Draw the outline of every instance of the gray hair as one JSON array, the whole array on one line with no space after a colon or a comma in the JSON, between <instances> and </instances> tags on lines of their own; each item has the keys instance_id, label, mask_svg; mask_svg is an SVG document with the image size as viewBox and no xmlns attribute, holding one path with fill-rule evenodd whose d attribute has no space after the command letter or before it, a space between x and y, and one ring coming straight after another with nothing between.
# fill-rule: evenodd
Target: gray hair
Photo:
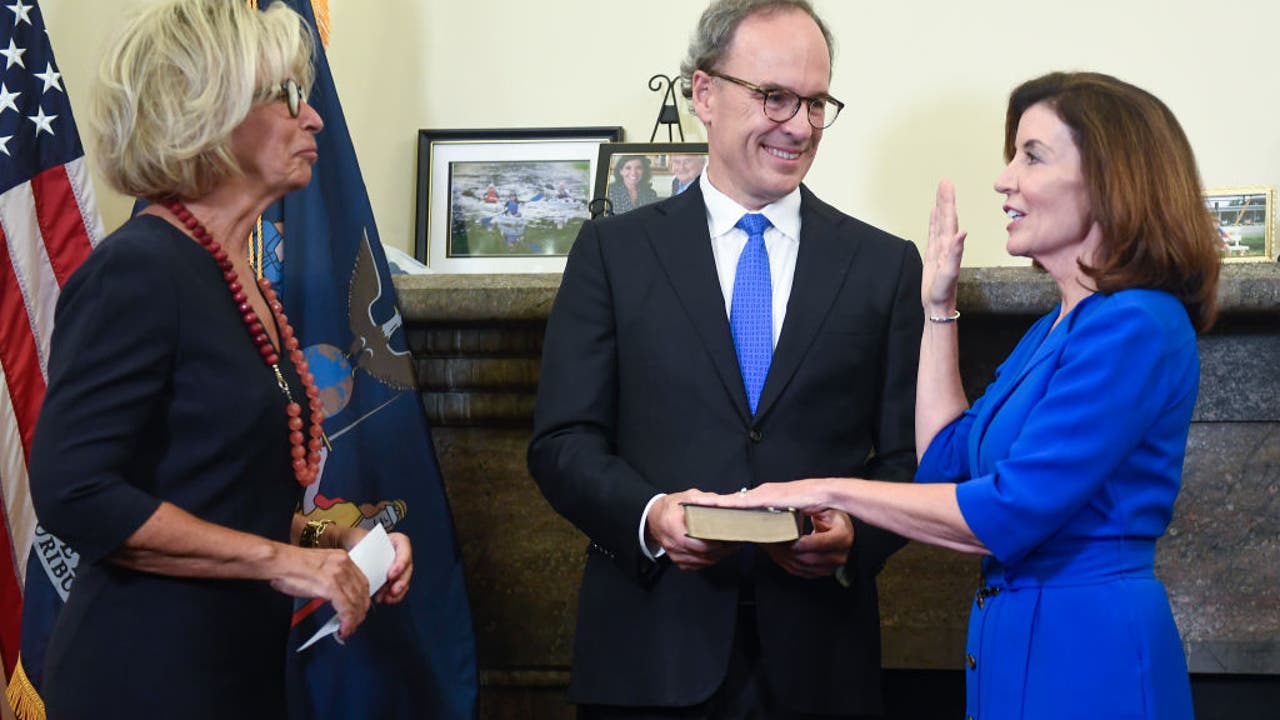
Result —
<instances>
[{"instance_id":1,"label":"gray hair","mask_svg":"<svg viewBox=\"0 0 1280 720\"><path fill-rule=\"evenodd\" d=\"M303 18L280 2L263 12L248 8L242 0L171 0L150 6L132 20L105 53L96 83L92 88L89 116L95 137L96 160L108 184L123 193L150 199L174 195L188 199L202 197L224 179L240 171L230 149L231 132L244 121L254 104L270 101L281 81L290 77L307 89L313 79L313 38Z\"/></svg>"},{"instance_id":2,"label":"gray hair","mask_svg":"<svg viewBox=\"0 0 1280 720\"><path fill-rule=\"evenodd\" d=\"M829 61L834 62L834 40L828 27L816 13L809 0L715 0L701 15L680 70L681 91L685 98L692 98L692 76L696 70L708 71L716 68L731 45L737 28L744 19L758 13L771 13L786 10L796 10L806 13L816 23L824 38L828 49Z\"/></svg>"}]
</instances>

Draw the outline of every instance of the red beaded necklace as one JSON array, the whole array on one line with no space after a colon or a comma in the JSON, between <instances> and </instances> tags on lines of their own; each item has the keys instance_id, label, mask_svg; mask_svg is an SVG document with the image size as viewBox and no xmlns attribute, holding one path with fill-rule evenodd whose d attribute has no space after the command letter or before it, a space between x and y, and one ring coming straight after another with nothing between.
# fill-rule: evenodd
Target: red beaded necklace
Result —
<instances>
[{"instance_id":1,"label":"red beaded necklace","mask_svg":"<svg viewBox=\"0 0 1280 720\"><path fill-rule=\"evenodd\" d=\"M276 294L268 279L260 278L257 282L274 316L282 344L289 350L290 357L301 380L310 410L309 440L303 433L302 407L293 398L279 366L280 357L272 343L261 320L254 311L227 254L213 238L199 220L178 199L171 199L165 205L191 232L194 237L212 256L219 268L245 325L264 362L274 373L277 383L288 402L286 407L293 469L298 482L305 487L315 482L319 473L320 451L324 441L323 427L324 413L315 380Z\"/></svg>"}]
</instances>

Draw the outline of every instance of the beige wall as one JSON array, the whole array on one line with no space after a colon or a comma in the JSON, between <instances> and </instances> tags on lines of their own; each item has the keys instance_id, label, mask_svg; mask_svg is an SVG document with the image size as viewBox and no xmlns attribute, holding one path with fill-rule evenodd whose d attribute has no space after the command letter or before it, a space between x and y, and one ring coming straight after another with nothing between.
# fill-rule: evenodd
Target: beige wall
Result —
<instances>
[{"instance_id":1,"label":"beige wall","mask_svg":"<svg viewBox=\"0 0 1280 720\"><path fill-rule=\"evenodd\" d=\"M1280 25L1280 4L1265 0L1207 2L1183 0L1080 0L1060 2L816 0L839 42L831 92L850 106L826 136L807 184L835 206L905 237L921 241L937 178L950 175L958 186L962 224L970 229L967 265L1018 264L1005 256L1002 205L990 186L1000 169L1004 104L1009 90L1020 81L1052 69L1093 69L1115 74L1160 95L1181 119L1200 160L1203 179L1208 186L1280 184L1280 83L1274 74L1274 37ZM415 209L416 133L419 128L451 128L622 125L629 141L648 141L660 98L645 87L650 74L676 72L687 38L704 3L690 0L489 0L330 0L334 34L329 54L383 241L404 249L411 248ZM153 0L41 0L49 30L75 108L84 108L87 87L106 33L119 24L124 13ZM106 227L119 225L130 204L98 184ZM702 140L702 128L692 116L684 123L687 140Z\"/></svg>"}]
</instances>

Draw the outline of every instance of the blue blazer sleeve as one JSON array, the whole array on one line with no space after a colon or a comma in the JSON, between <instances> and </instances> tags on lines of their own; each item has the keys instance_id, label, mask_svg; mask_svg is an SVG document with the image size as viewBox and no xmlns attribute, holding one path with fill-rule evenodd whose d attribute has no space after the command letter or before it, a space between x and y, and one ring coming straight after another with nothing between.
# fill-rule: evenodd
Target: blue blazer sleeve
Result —
<instances>
[{"instance_id":1,"label":"blue blazer sleeve","mask_svg":"<svg viewBox=\"0 0 1280 720\"><path fill-rule=\"evenodd\" d=\"M945 482L958 483L969 479L968 441L974 421L974 412L972 407L937 433L921 458L915 478L916 483L936 483Z\"/></svg>"},{"instance_id":2,"label":"blue blazer sleeve","mask_svg":"<svg viewBox=\"0 0 1280 720\"><path fill-rule=\"evenodd\" d=\"M1000 561L1012 565L1064 527L1117 472L1163 420L1170 429L1163 462L1176 454L1178 467L1160 469L1154 474L1180 474L1181 456L1175 448L1179 441L1185 446L1186 430L1198 385L1198 359L1193 331L1180 304L1167 294L1150 291L1125 291L1109 296L1094 296L1095 307L1080 307L1054 331L1067 334L1048 359L1032 358L1033 367L1013 379L1018 385L993 412L1011 415L1012 421L985 428L982 452L991 452L995 462L956 489L961 512L976 535Z\"/></svg>"}]
</instances>

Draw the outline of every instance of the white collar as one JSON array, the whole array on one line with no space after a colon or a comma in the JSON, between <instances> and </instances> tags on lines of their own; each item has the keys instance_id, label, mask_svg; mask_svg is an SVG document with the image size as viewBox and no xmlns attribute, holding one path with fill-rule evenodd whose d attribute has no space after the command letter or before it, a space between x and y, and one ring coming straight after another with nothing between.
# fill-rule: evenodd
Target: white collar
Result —
<instances>
[{"instance_id":1,"label":"white collar","mask_svg":"<svg viewBox=\"0 0 1280 720\"><path fill-rule=\"evenodd\" d=\"M709 179L705 167L699 179L701 189L707 210L712 237L718 237L727 233L734 228L743 215L749 211L728 196L716 189ZM801 197L798 187L785 196L757 211L766 216L774 228L787 237L798 240L800 236L800 215Z\"/></svg>"}]
</instances>

